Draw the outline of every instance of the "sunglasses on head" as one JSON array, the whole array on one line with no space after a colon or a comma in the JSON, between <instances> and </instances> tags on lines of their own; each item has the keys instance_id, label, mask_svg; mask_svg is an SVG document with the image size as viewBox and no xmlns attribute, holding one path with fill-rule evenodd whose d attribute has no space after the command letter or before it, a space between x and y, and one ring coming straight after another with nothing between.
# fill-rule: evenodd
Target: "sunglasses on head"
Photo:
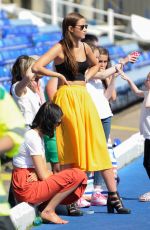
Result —
<instances>
[{"instance_id":1,"label":"sunglasses on head","mask_svg":"<svg viewBox=\"0 0 150 230\"><path fill-rule=\"evenodd\" d=\"M86 30L88 27L87 23L86 25L77 25L74 27L79 27L81 31L82 30L85 28Z\"/></svg>"}]
</instances>

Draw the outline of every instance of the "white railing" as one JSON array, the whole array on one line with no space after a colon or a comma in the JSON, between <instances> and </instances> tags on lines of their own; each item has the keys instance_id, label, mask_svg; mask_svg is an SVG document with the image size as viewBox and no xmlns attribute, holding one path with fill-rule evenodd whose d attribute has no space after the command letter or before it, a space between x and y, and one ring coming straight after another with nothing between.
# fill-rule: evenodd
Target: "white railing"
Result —
<instances>
[{"instance_id":1,"label":"white railing","mask_svg":"<svg viewBox=\"0 0 150 230\"><path fill-rule=\"evenodd\" d=\"M111 43L114 43L115 39L115 35L117 35L123 38L132 39L139 41L141 41L141 39L133 33L131 32L130 34L125 32L120 31L119 29L121 29L121 26L119 26L115 25L115 19L120 19L125 21L129 23L127 24L131 24L131 17L129 16L116 13L111 9L109 9L106 11L95 8L88 6L83 5L74 3L69 1L57 0L46 0L50 3L51 9L51 14L40 13L40 12L30 10L33 14L44 19L50 19L53 26L54 25L58 25L58 23L62 21L63 17L64 16L60 17L58 9L61 5L63 10L63 7L68 7L72 9L72 11L75 9L88 11L91 13L92 12L93 14L97 14L97 16L106 16L107 18L107 22L104 22L103 20L103 24L105 24L105 29L101 27L103 26L101 25L96 25L91 27L91 32L93 27L93 33L97 32L97 36L98 34L100 35L102 31L108 34L109 39ZM15 13L17 14L19 12L23 10L30 11L22 8L16 7ZM4 7L3 3L1 6ZM7 7L4 9L7 10Z\"/></svg>"},{"instance_id":2,"label":"white railing","mask_svg":"<svg viewBox=\"0 0 150 230\"><path fill-rule=\"evenodd\" d=\"M106 32L108 33L109 38L112 43L114 43L114 37L115 33L114 24L114 18L116 18L130 21L131 20L130 16L123 15L115 13L114 12L112 9L108 9L108 11L106 11L91 7L74 3L68 1L58 0L49 0L47 1L51 2L52 16L52 24L57 24L58 20L58 14L57 16L58 10L58 4L64 6L69 6L77 9L81 9L92 12L96 14L102 15L107 17L107 24L108 28ZM131 39L131 35L129 33L129 35Z\"/></svg>"}]
</instances>

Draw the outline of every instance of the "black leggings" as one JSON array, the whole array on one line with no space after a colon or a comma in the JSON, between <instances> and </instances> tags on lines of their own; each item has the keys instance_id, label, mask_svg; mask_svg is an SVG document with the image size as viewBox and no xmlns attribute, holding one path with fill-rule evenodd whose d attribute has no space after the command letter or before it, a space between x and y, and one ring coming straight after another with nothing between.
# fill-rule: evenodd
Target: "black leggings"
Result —
<instances>
[{"instance_id":1,"label":"black leggings","mask_svg":"<svg viewBox=\"0 0 150 230\"><path fill-rule=\"evenodd\" d=\"M143 164L145 168L149 178L150 180L150 140L149 139L145 139L144 148L144 157Z\"/></svg>"}]
</instances>

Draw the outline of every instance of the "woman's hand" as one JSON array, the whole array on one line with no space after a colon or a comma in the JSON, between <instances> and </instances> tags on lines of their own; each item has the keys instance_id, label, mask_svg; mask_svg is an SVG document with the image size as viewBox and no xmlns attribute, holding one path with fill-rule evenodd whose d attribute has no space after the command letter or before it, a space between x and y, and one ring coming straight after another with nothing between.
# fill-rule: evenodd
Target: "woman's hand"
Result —
<instances>
[{"instance_id":1,"label":"woman's hand","mask_svg":"<svg viewBox=\"0 0 150 230\"><path fill-rule=\"evenodd\" d=\"M48 170L49 176L52 176L54 173L52 171Z\"/></svg>"},{"instance_id":2,"label":"woman's hand","mask_svg":"<svg viewBox=\"0 0 150 230\"><path fill-rule=\"evenodd\" d=\"M69 85L69 84L64 75L60 74L59 73L58 77L64 84Z\"/></svg>"},{"instance_id":3,"label":"woman's hand","mask_svg":"<svg viewBox=\"0 0 150 230\"><path fill-rule=\"evenodd\" d=\"M33 182L38 181L38 178L35 172L30 172L32 173L29 173L27 180L27 182Z\"/></svg>"},{"instance_id":4,"label":"woman's hand","mask_svg":"<svg viewBox=\"0 0 150 230\"><path fill-rule=\"evenodd\" d=\"M60 163L52 163L52 169L54 174L55 174L59 172L60 172Z\"/></svg>"}]
</instances>

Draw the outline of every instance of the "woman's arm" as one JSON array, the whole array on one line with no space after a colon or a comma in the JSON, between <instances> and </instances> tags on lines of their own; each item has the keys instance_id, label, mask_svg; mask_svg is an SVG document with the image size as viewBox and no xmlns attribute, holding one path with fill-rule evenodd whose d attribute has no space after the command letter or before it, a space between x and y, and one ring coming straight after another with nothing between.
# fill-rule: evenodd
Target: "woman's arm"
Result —
<instances>
[{"instance_id":1,"label":"woman's arm","mask_svg":"<svg viewBox=\"0 0 150 230\"><path fill-rule=\"evenodd\" d=\"M67 84L68 84L65 77L61 74L57 72L53 71L50 70L45 67L46 66L50 63L55 60L61 60L62 58L61 59L62 52L62 48L61 44L58 43L55 45L50 49L43 55L38 59L32 67L32 71L33 73L45 76L55 77L60 79Z\"/></svg>"},{"instance_id":2,"label":"woman's arm","mask_svg":"<svg viewBox=\"0 0 150 230\"><path fill-rule=\"evenodd\" d=\"M46 162L41 155L32 155L31 158L32 156L33 164L34 164L36 173L39 179L40 180L44 180L48 178L49 176L53 174L53 173L49 171L47 167Z\"/></svg>"},{"instance_id":3,"label":"woman's arm","mask_svg":"<svg viewBox=\"0 0 150 230\"><path fill-rule=\"evenodd\" d=\"M43 136L41 136L40 131L36 130L38 129L32 130L27 131L25 135L25 150L27 151L31 158L33 162L34 168L35 166L35 171L39 179L40 180L44 180L50 175L51 175L48 169L45 157L44 149Z\"/></svg>"},{"instance_id":4,"label":"woman's arm","mask_svg":"<svg viewBox=\"0 0 150 230\"><path fill-rule=\"evenodd\" d=\"M91 49L88 44L84 43L86 50L87 59L90 67L89 68L86 72L85 75L86 82L95 76L99 69L99 65L96 58L93 53Z\"/></svg>"}]
</instances>

